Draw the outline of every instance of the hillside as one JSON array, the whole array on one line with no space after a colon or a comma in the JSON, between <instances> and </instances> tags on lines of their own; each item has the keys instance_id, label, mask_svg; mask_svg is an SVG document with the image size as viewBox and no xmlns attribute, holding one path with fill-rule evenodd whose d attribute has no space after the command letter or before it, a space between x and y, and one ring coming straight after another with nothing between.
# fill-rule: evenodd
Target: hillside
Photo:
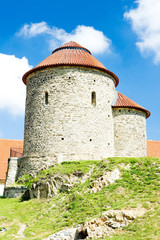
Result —
<instances>
[{"instance_id":1,"label":"hillside","mask_svg":"<svg viewBox=\"0 0 160 240\"><path fill-rule=\"evenodd\" d=\"M77 226L79 224L94 221L91 219L104 219L104 212L108 214L106 218L111 218L107 211L115 210L114 213L119 214L123 211L127 210L132 210L132 212L137 212L137 216L129 220L127 225L122 227L113 227L108 237L107 235L102 239L121 240L138 240L142 239L149 240L160 240L160 159L156 158L110 158L102 161L94 161L66 162L39 173L35 179L28 176L23 177L19 183L25 184L29 189L41 185L49 184L51 180L56 181L55 185L60 181L54 179L63 179L63 184L59 183L59 187L56 187L55 191L51 191L53 197L46 199L32 199L28 200L20 199L0 199L0 240L7 240L18 239L37 240L46 238L50 235L64 229ZM43 193L42 196L38 195L40 197L44 197Z\"/></svg>"}]
</instances>

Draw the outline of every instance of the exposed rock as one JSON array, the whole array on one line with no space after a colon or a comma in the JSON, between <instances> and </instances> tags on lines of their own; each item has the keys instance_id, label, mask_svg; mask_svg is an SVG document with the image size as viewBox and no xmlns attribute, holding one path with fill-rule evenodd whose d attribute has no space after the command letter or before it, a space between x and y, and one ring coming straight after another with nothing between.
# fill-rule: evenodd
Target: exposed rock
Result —
<instances>
[{"instance_id":1,"label":"exposed rock","mask_svg":"<svg viewBox=\"0 0 160 240\"><path fill-rule=\"evenodd\" d=\"M123 210L123 216L126 217L127 220L132 220L136 218L136 217L140 217L144 215L146 213L146 209L144 208L139 207L134 209L128 210Z\"/></svg>"},{"instance_id":2,"label":"exposed rock","mask_svg":"<svg viewBox=\"0 0 160 240\"><path fill-rule=\"evenodd\" d=\"M101 187L108 186L110 184L112 184L117 180L120 178L120 171L117 169L115 169L111 172L107 172L102 176L95 181L92 190L91 188L91 192L95 193L101 190L103 188Z\"/></svg>"},{"instance_id":3,"label":"exposed rock","mask_svg":"<svg viewBox=\"0 0 160 240\"><path fill-rule=\"evenodd\" d=\"M41 179L37 182L32 184L31 188L25 192L23 196L22 197L23 199L44 198L50 198L54 196L58 193L58 189L59 190L63 192L67 192L72 188L75 183L84 182L88 179L93 171L94 167L94 165L87 174L82 173L81 171L77 171L73 173L69 176L67 175L63 175L63 178L60 174L56 174L53 176L48 177L50 178ZM107 172L102 176L95 181L94 184L93 189L92 187L91 192L95 193L99 191L105 186L112 184L117 180L119 179L120 175L119 169L115 169L111 172Z\"/></svg>"},{"instance_id":4,"label":"exposed rock","mask_svg":"<svg viewBox=\"0 0 160 240\"><path fill-rule=\"evenodd\" d=\"M127 220L134 220L136 217L136 213L131 210L127 210L123 212L123 216L126 217Z\"/></svg>"},{"instance_id":5,"label":"exposed rock","mask_svg":"<svg viewBox=\"0 0 160 240\"><path fill-rule=\"evenodd\" d=\"M101 238L109 235L114 233L114 230L110 227L108 225L104 220L103 218L99 218L97 219L93 219L90 221L83 224L78 228L77 229L76 235L75 239L89 239ZM82 237L83 235L83 238Z\"/></svg>"},{"instance_id":6,"label":"exposed rock","mask_svg":"<svg viewBox=\"0 0 160 240\"><path fill-rule=\"evenodd\" d=\"M51 239L58 240L69 240L90 239L96 239L105 237L115 233L116 229L121 229L124 227L128 226L129 223L137 217L142 216L146 211L146 209L142 208L138 207L140 208L125 210L111 210L103 213L101 217L100 218L96 218L82 224L80 224L75 228L66 229L54 234L43 240L53 240Z\"/></svg>"},{"instance_id":7,"label":"exposed rock","mask_svg":"<svg viewBox=\"0 0 160 240\"><path fill-rule=\"evenodd\" d=\"M50 179L48 180L44 179L40 180L36 183L32 184L31 188L29 190L30 198L50 198L56 195L58 191L59 190L64 191L68 191L72 186L72 185L67 177L67 176L62 178L61 176L57 175L53 176L55 177L50 177Z\"/></svg>"},{"instance_id":8,"label":"exposed rock","mask_svg":"<svg viewBox=\"0 0 160 240\"><path fill-rule=\"evenodd\" d=\"M106 222L108 219L108 217L103 214L101 217L101 221Z\"/></svg>"},{"instance_id":9,"label":"exposed rock","mask_svg":"<svg viewBox=\"0 0 160 240\"><path fill-rule=\"evenodd\" d=\"M103 217L104 216L109 218L109 220L107 220L109 225L110 226L114 228L115 226L122 227L120 228L127 226L131 220L133 220L138 217L143 216L145 214L146 210L145 208L138 207L138 208L126 210L110 210L106 212L103 213ZM114 225L116 223L115 222L120 224Z\"/></svg>"},{"instance_id":10,"label":"exposed rock","mask_svg":"<svg viewBox=\"0 0 160 240\"><path fill-rule=\"evenodd\" d=\"M121 212L117 213L115 216L115 220L118 222L122 223L124 220L124 218Z\"/></svg>"},{"instance_id":11,"label":"exposed rock","mask_svg":"<svg viewBox=\"0 0 160 240\"><path fill-rule=\"evenodd\" d=\"M68 183L64 184L63 184L60 189L62 190L60 191L67 192L72 188L72 184L66 184Z\"/></svg>"},{"instance_id":12,"label":"exposed rock","mask_svg":"<svg viewBox=\"0 0 160 240\"><path fill-rule=\"evenodd\" d=\"M111 226L113 229L120 228L121 227L120 223L117 222L113 222L111 225Z\"/></svg>"},{"instance_id":13,"label":"exposed rock","mask_svg":"<svg viewBox=\"0 0 160 240\"><path fill-rule=\"evenodd\" d=\"M84 174L84 173L80 171L76 171L71 174L69 178L70 180L70 182L75 183L80 183L78 182L84 183L91 175L94 169L94 165L93 165L88 173Z\"/></svg>"},{"instance_id":14,"label":"exposed rock","mask_svg":"<svg viewBox=\"0 0 160 240\"><path fill-rule=\"evenodd\" d=\"M58 232L42 240L74 240L75 238L77 229L75 228L68 228L70 229L66 229Z\"/></svg>"},{"instance_id":15,"label":"exposed rock","mask_svg":"<svg viewBox=\"0 0 160 240\"><path fill-rule=\"evenodd\" d=\"M63 192L67 192L72 188L75 183L79 183L80 182L82 183L86 181L90 176L93 171L94 167L94 165L89 172L85 174L83 172L79 171L77 171L73 173L69 176L67 175L63 175L63 177L59 174L54 174L54 176L50 176L49 179L40 179L37 183L33 183L30 189L26 191L22 197L23 199L44 198L50 198L54 196L58 193L58 189L59 190Z\"/></svg>"}]
</instances>

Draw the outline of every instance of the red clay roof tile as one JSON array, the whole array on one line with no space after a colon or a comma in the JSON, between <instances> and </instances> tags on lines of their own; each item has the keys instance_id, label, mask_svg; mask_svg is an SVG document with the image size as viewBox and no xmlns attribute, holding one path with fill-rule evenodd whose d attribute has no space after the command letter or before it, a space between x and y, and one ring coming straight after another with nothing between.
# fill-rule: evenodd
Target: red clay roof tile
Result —
<instances>
[{"instance_id":1,"label":"red clay roof tile","mask_svg":"<svg viewBox=\"0 0 160 240\"><path fill-rule=\"evenodd\" d=\"M87 49L76 43L71 41L72 42L67 43L53 51L52 54L45 59L39 64L34 68L25 73L22 79L25 84L26 84L26 79L29 74L38 70L41 69L48 67L67 66L76 66L92 68L101 70L101 71L105 72L110 75L115 79L115 85L117 86L119 82L118 78L114 73L110 71L101 63L94 57L92 56L90 51Z\"/></svg>"},{"instance_id":2,"label":"red clay roof tile","mask_svg":"<svg viewBox=\"0 0 160 240\"><path fill-rule=\"evenodd\" d=\"M146 113L146 117L147 119L150 115L150 112L144 108L142 107L138 104L129 98L122 94L118 92L117 93L117 98L115 102L112 106L114 108L131 108L136 109L142 111Z\"/></svg>"},{"instance_id":3,"label":"red clay roof tile","mask_svg":"<svg viewBox=\"0 0 160 240\"><path fill-rule=\"evenodd\" d=\"M147 140L147 156L150 157L160 157L160 141Z\"/></svg>"},{"instance_id":4,"label":"red clay roof tile","mask_svg":"<svg viewBox=\"0 0 160 240\"><path fill-rule=\"evenodd\" d=\"M21 148L22 150L23 146L23 140L12 140L4 139L0 139L0 180L5 180L6 176L7 169L8 165L8 159L10 156L10 149L11 147L16 148Z\"/></svg>"}]
</instances>

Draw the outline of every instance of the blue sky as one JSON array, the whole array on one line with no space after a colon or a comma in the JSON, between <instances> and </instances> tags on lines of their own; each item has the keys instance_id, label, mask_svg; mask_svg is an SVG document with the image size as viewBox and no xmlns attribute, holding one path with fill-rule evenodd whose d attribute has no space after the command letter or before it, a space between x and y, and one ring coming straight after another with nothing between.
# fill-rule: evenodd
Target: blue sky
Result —
<instances>
[{"instance_id":1,"label":"blue sky","mask_svg":"<svg viewBox=\"0 0 160 240\"><path fill-rule=\"evenodd\" d=\"M0 63L1 67L0 76L0 138L9 139L23 139L24 127L24 115L25 87L21 80L22 75L28 70L36 65L50 54L53 49L68 41L73 40L88 48L96 58L119 77L120 82L117 90L133 100L151 112L151 116L147 120L147 139L160 140L160 100L159 96L160 88L160 0L137 0L136 2L132 0L99 0L98 2L93 0L69 1L55 1L51 0L41 1L42 0L14 1L9 0L7 1L2 1L0 7L1 11L0 18Z\"/></svg>"}]
</instances>

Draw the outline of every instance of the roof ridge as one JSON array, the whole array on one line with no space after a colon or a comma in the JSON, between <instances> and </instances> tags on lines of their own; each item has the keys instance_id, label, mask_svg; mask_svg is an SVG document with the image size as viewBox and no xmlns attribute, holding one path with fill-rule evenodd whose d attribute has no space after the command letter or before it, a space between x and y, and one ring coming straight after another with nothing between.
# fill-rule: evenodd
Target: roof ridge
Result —
<instances>
[{"instance_id":1,"label":"roof ridge","mask_svg":"<svg viewBox=\"0 0 160 240\"><path fill-rule=\"evenodd\" d=\"M69 41L71 42L68 42L57 48L52 51L52 54L62 49L80 49L86 51L90 54L92 53L86 48L82 46L78 43L74 41Z\"/></svg>"}]
</instances>

